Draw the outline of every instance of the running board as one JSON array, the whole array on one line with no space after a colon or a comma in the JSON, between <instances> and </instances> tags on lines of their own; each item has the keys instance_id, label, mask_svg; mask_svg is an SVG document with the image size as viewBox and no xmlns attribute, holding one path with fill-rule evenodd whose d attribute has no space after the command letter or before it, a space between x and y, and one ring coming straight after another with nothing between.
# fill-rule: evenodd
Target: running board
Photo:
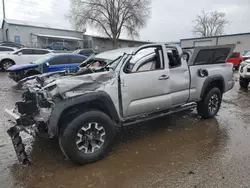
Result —
<instances>
[{"instance_id":1,"label":"running board","mask_svg":"<svg viewBox=\"0 0 250 188\"><path fill-rule=\"evenodd\" d=\"M155 113L144 115L134 118L128 119L124 121L123 126L129 126L131 125L140 123L146 121L152 120L158 118L175 113L191 109L196 107L198 105L195 103L189 103L191 104L187 104L165 111L163 111Z\"/></svg>"}]
</instances>

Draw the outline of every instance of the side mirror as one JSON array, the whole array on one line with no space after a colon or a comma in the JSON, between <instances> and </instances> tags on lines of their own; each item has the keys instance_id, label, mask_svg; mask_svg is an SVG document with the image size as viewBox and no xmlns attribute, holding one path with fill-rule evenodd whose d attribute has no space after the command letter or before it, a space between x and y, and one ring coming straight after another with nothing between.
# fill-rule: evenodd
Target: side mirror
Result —
<instances>
[{"instance_id":1,"label":"side mirror","mask_svg":"<svg viewBox=\"0 0 250 188\"><path fill-rule=\"evenodd\" d=\"M19 51L18 56L21 56L22 54L22 52L20 52Z\"/></svg>"},{"instance_id":2,"label":"side mirror","mask_svg":"<svg viewBox=\"0 0 250 188\"><path fill-rule=\"evenodd\" d=\"M45 65L45 67L49 67L50 63L49 65L49 62L46 62Z\"/></svg>"}]
</instances>

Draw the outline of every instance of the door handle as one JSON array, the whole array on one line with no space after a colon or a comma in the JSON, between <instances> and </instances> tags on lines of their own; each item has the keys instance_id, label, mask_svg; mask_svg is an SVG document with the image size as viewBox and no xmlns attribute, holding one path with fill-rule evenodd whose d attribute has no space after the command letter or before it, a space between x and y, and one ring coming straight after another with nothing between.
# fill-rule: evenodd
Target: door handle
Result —
<instances>
[{"instance_id":1,"label":"door handle","mask_svg":"<svg viewBox=\"0 0 250 188\"><path fill-rule=\"evenodd\" d=\"M163 75L159 77L158 80L165 80L169 79L169 76L165 75Z\"/></svg>"}]
</instances>

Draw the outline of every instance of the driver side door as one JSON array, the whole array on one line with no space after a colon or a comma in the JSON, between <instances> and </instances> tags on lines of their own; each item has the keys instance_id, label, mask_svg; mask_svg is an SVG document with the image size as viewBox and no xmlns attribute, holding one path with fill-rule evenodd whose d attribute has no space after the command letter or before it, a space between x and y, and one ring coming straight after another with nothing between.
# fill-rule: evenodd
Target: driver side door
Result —
<instances>
[{"instance_id":1,"label":"driver side door","mask_svg":"<svg viewBox=\"0 0 250 188\"><path fill-rule=\"evenodd\" d=\"M168 66L165 62L166 56L163 49L166 48L162 45L147 45L135 51L130 59L123 66L120 74L121 82L122 105L123 115L126 118L164 110L172 107L170 91L169 71Z\"/></svg>"}]
</instances>

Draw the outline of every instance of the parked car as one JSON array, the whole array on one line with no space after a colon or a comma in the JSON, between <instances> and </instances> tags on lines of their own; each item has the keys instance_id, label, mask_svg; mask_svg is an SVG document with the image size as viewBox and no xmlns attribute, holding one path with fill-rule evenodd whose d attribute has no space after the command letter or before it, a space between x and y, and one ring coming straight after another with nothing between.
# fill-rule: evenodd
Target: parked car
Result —
<instances>
[{"instance_id":1,"label":"parked car","mask_svg":"<svg viewBox=\"0 0 250 188\"><path fill-rule=\"evenodd\" d=\"M24 130L29 127L37 132L46 133L51 137L58 137L60 148L67 157L74 162L80 164L84 164L97 161L103 158L108 152L112 146L117 128L137 124L141 122L197 107L197 111L200 116L204 118L211 118L217 115L220 108L223 94L234 87L233 75L233 65L230 63L225 63L227 59L231 54L235 45L212 46L206 47L197 47L186 52L190 58L188 62L182 57L183 51L178 45L167 45L159 43L154 43L137 48L119 57L104 67L95 70L91 73L54 78L44 86L39 85L31 87L23 94L23 101L16 103L15 110L4 110L16 124L7 131L12 140L19 160L24 163L28 160L25 148L19 135L20 130Z\"/></svg>"},{"instance_id":2,"label":"parked car","mask_svg":"<svg viewBox=\"0 0 250 188\"><path fill-rule=\"evenodd\" d=\"M68 51L72 49L71 48L70 45L66 42L56 42L52 43L52 44L45 47L46 49L55 50L64 50Z\"/></svg>"},{"instance_id":3,"label":"parked car","mask_svg":"<svg viewBox=\"0 0 250 188\"><path fill-rule=\"evenodd\" d=\"M25 46L24 45L9 41L4 41L0 43L0 46L5 46L19 48L24 48Z\"/></svg>"},{"instance_id":4,"label":"parked car","mask_svg":"<svg viewBox=\"0 0 250 188\"><path fill-rule=\"evenodd\" d=\"M87 58L86 56L75 54L49 54L29 64L11 66L7 71L10 78L17 82L26 77L51 72L61 71L66 70L69 72L76 72L80 63L84 62Z\"/></svg>"},{"instance_id":5,"label":"parked car","mask_svg":"<svg viewBox=\"0 0 250 188\"><path fill-rule=\"evenodd\" d=\"M1 46L0 47L0 54L4 54L16 51L18 48L11 47Z\"/></svg>"},{"instance_id":6,"label":"parked car","mask_svg":"<svg viewBox=\"0 0 250 188\"><path fill-rule=\"evenodd\" d=\"M89 56L93 54L97 54L97 52L92 49L78 49L73 52L75 54L79 54L87 56Z\"/></svg>"},{"instance_id":7,"label":"parked car","mask_svg":"<svg viewBox=\"0 0 250 188\"><path fill-rule=\"evenodd\" d=\"M72 72L64 71L59 71L51 73L42 74L42 75L33 76L22 79L19 83L20 89L24 89L28 87L33 87L37 85L41 85L41 87L42 87L46 86L43 84L48 83L56 77L56 78L70 75L80 75L89 73L93 73L95 71L102 70L105 66L109 66L110 63L116 59L122 56L125 52L128 53L132 52L133 48L120 48L122 49L117 49L108 51L95 55L94 54L90 56L82 63L78 66L78 70L76 73L72 74ZM39 80L39 83L36 81ZM115 64L111 65L114 66L114 65Z\"/></svg>"},{"instance_id":8,"label":"parked car","mask_svg":"<svg viewBox=\"0 0 250 188\"><path fill-rule=\"evenodd\" d=\"M227 62L233 63L234 68L235 68L237 71L239 67L241 62L243 61L243 57L241 56L240 52L233 52L229 59L228 58Z\"/></svg>"},{"instance_id":9,"label":"parked car","mask_svg":"<svg viewBox=\"0 0 250 188\"><path fill-rule=\"evenodd\" d=\"M18 65L25 64L32 62L40 58L44 55L50 53L54 52L53 51L44 49L28 48L22 48L12 52L11 52L7 54L1 54L0 57L0 68L4 71L5 71L10 67L16 64Z\"/></svg>"}]
</instances>

